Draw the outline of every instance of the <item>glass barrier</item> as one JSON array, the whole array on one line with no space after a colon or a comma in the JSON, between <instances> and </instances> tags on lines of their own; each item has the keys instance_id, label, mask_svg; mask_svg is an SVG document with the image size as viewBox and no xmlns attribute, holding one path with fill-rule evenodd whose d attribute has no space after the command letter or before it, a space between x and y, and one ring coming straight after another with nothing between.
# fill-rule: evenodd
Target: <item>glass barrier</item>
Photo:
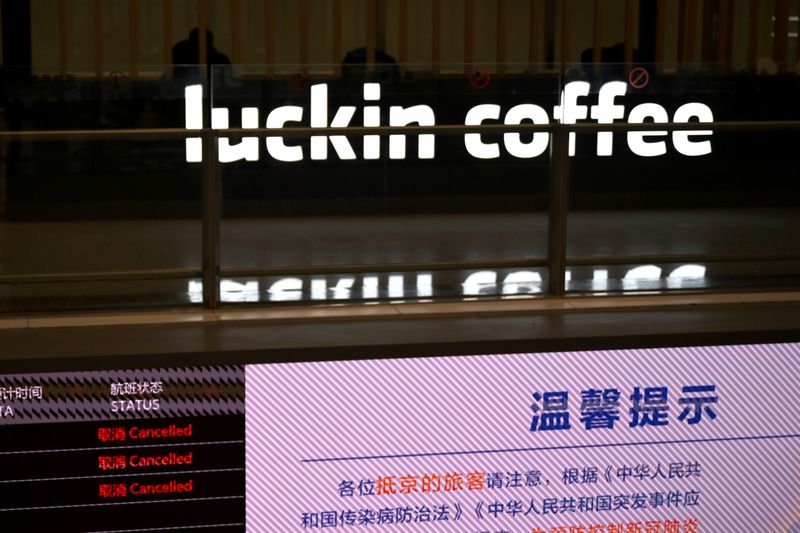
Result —
<instances>
[{"instance_id":1,"label":"glass barrier","mask_svg":"<svg viewBox=\"0 0 800 533\"><path fill-rule=\"evenodd\" d=\"M530 69L451 65L434 76L410 65L360 63L336 65L186 65L120 67L90 76L35 75L6 68L2 82L0 202L0 313L199 304L429 300L623 292L797 286L800 281L800 240L795 147L800 145L800 75L760 76L711 68L667 68L662 65L568 65L562 72L540 65Z\"/></svg>"},{"instance_id":2,"label":"glass barrier","mask_svg":"<svg viewBox=\"0 0 800 533\"><path fill-rule=\"evenodd\" d=\"M497 124L528 121L524 108L508 113L518 103L532 101L552 107L558 95L558 75L475 79L465 75L423 79L403 75L404 67L345 67L337 77L334 65L308 67L281 66L284 75L265 79L262 66L214 66L212 128L319 127L319 135L221 137L219 147L223 218L221 232L222 277L245 287L258 287L260 301L333 301L343 299L389 300L440 297L494 297L516 292L542 293L543 266L546 258L549 181L548 133L473 134L445 130L470 123ZM325 135L327 127L384 127L375 134ZM389 128L405 126L441 127L437 130L387 135ZM223 289L222 301L233 299ZM520 267L506 273L509 263Z\"/></svg>"},{"instance_id":3,"label":"glass barrier","mask_svg":"<svg viewBox=\"0 0 800 533\"><path fill-rule=\"evenodd\" d=\"M800 121L797 76L756 76L740 73L720 73L716 67L666 72L654 65L588 67L575 65L567 69L564 89L567 101L580 94L572 111L594 125L611 122L652 124L649 132L604 131L598 126L575 133L570 163L570 203L567 260L570 269L569 290L587 292L774 287L797 285L800 280L800 198L798 194L796 147L800 145L800 129L758 127L750 122ZM695 130L680 129L676 124L693 122ZM724 124L701 129L702 122L715 122ZM654 129L653 123L665 123L665 129Z\"/></svg>"},{"instance_id":4,"label":"glass barrier","mask_svg":"<svg viewBox=\"0 0 800 533\"><path fill-rule=\"evenodd\" d=\"M101 77L15 76L13 71L5 71L3 112L7 134L2 139L4 157L2 173L4 184L3 213L0 224L0 312L55 311L69 309L101 309L191 304L184 280L200 274L200 226L201 169L185 164L186 142L182 136L158 134L164 128L184 128L184 80L172 79L172 65L156 76L151 72L132 75L123 67ZM206 86L204 73L197 70L191 82ZM142 136L147 130L156 130L156 135ZM15 138L7 132L21 132Z\"/></svg>"}]
</instances>

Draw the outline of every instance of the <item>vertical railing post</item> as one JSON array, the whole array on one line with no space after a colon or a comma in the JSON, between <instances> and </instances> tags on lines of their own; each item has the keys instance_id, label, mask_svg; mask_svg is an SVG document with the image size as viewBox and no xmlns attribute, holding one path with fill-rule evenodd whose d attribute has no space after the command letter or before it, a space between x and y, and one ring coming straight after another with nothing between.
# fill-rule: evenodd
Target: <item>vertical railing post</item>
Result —
<instances>
[{"instance_id":1,"label":"vertical railing post","mask_svg":"<svg viewBox=\"0 0 800 533\"><path fill-rule=\"evenodd\" d=\"M432 67L433 75L437 77L440 73L441 63L441 38L442 16L442 0L432 0L432 7Z\"/></svg>"},{"instance_id":2,"label":"vertical railing post","mask_svg":"<svg viewBox=\"0 0 800 533\"><path fill-rule=\"evenodd\" d=\"M532 74L538 72L539 68L539 63L542 62L541 54L542 42L544 10L542 0L530 0L529 37L529 70Z\"/></svg>"},{"instance_id":3,"label":"vertical railing post","mask_svg":"<svg viewBox=\"0 0 800 533\"><path fill-rule=\"evenodd\" d=\"M366 41L366 60L367 72L374 72L376 60L376 53L378 45L378 29L379 25L378 18L378 5L377 0L368 0L367 5L367 13L366 26L367 30Z\"/></svg>"},{"instance_id":4,"label":"vertical railing post","mask_svg":"<svg viewBox=\"0 0 800 533\"><path fill-rule=\"evenodd\" d=\"M219 175L218 150L216 133L211 128L206 128L203 138L202 187L202 247L203 305L209 309L215 309L219 307L220 283L219 275L220 269L220 239L221 189Z\"/></svg>"},{"instance_id":5,"label":"vertical railing post","mask_svg":"<svg viewBox=\"0 0 800 533\"><path fill-rule=\"evenodd\" d=\"M498 0L497 5L497 48L496 52L497 72L502 75L505 71L507 59L507 48L508 6L507 0Z\"/></svg>"},{"instance_id":6,"label":"vertical railing post","mask_svg":"<svg viewBox=\"0 0 800 533\"><path fill-rule=\"evenodd\" d=\"M172 39L173 19L173 11L172 0L162 0L163 33L163 63L165 66L171 64L173 60L172 55L172 49L173 43Z\"/></svg>"},{"instance_id":7,"label":"vertical railing post","mask_svg":"<svg viewBox=\"0 0 800 533\"><path fill-rule=\"evenodd\" d=\"M309 58L310 8L310 0L300 0L299 5L298 28L298 38L299 62L302 69L308 69Z\"/></svg>"},{"instance_id":8,"label":"vertical railing post","mask_svg":"<svg viewBox=\"0 0 800 533\"><path fill-rule=\"evenodd\" d=\"M791 2L788 0L776 0L775 7L775 15L773 49L773 58L777 64L779 73L785 73L787 69L789 37L789 19L791 11Z\"/></svg>"},{"instance_id":9,"label":"vertical railing post","mask_svg":"<svg viewBox=\"0 0 800 533\"><path fill-rule=\"evenodd\" d=\"M759 24L760 0L750 0L749 9L748 25L747 52L747 61L750 72L757 73L757 62L759 54L759 48L758 44L759 36Z\"/></svg>"},{"instance_id":10,"label":"vertical railing post","mask_svg":"<svg viewBox=\"0 0 800 533\"><path fill-rule=\"evenodd\" d=\"M552 137L550 167L550 197L548 235L548 277L549 295L562 298L566 293L566 282L567 228L569 165L569 129L567 125L560 124L556 125Z\"/></svg>"},{"instance_id":11,"label":"vertical railing post","mask_svg":"<svg viewBox=\"0 0 800 533\"><path fill-rule=\"evenodd\" d=\"M475 0L467 0L465 4L464 53L464 70L466 75L472 74L474 62L475 24Z\"/></svg>"},{"instance_id":12,"label":"vertical railing post","mask_svg":"<svg viewBox=\"0 0 800 533\"><path fill-rule=\"evenodd\" d=\"M401 72L405 72L405 68L408 62L408 41L409 37L408 12L408 0L399 0L398 7L398 27L399 39L398 48L399 60Z\"/></svg>"},{"instance_id":13,"label":"vertical railing post","mask_svg":"<svg viewBox=\"0 0 800 533\"><path fill-rule=\"evenodd\" d=\"M602 61L602 55L603 33L606 12L604 0L595 0L594 4L593 23L592 59L592 60L595 65L595 69Z\"/></svg>"},{"instance_id":14,"label":"vertical railing post","mask_svg":"<svg viewBox=\"0 0 800 533\"><path fill-rule=\"evenodd\" d=\"M68 27L69 7L66 0L58 0L58 27L59 49L59 73L62 77L66 75L69 55L69 36Z\"/></svg>"},{"instance_id":15,"label":"vertical railing post","mask_svg":"<svg viewBox=\"0 0 800 533\"><path fill-rule=\"evenodd\" d=\"M273 72L273 68L275 61L275 29L277 26L275 23L276 15L275 0L265 0L264 41L265 54L264 59L266 74L270 76Z\"/></svg>"},{"instance_id":16,"label":"vertical railing post","mask_svg":"<svg viewBox=\"0 0 800 533\"><path fill-rule=\"evenodd\" d=\"M627 69L633 64L633 55L635 34L634 30L635 24L635 20L637 16L637 3L633 0L626 0L625 4L624 27L624 61Z\"/></svg>"},{"instance_id":17,"label":"vertical railing post","mask_svg":"<svg viewBox=\"0 0 800 533\"><path fill-rule=\"evenodd\" d=\"M561 7L562 7L561 16L561 43L560 48L561 58L560 65L561 63L560 71L562 76L566 71L567 65L570 61L571 55L571 41L573 17L573 9L572 0L562 0Z\"/></svg>"},{"instance_id":18,"label":"vertical railing post","mask_svg":"<svg viewBox=\"0 0 800 533\"><path fill-rule=\"evenodd\" d=\"M140 43L139 36L139 0L128 0L129 57L130 73L132 77L137 77L140 59L139 52Z\"/></svg>"},{"instance_id":19,"label":"vertical railing post","mask_svg":"<svg viewBox=\"0 0 800 533\"><path fill-rule=\"evenodd\" d=\"M95 0L93 4L94 38L94 49L95 77L100 78L103 74L104 53L103 46L103 8L101 0Z\"/></svg>"}]
</instances>

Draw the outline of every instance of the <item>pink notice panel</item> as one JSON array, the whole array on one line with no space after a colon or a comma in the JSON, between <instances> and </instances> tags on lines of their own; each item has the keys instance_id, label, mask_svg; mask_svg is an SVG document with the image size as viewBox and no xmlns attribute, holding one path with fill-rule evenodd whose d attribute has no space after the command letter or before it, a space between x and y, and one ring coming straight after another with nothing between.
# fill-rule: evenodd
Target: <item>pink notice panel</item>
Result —
<instances>
[{"instance_id":1,"label":"pink notice panel","mask_svg":"<svg viewBox=\"0 0 800 533\"><path fill-rule=\"evenodd\" d=\"M800 410L797 406L800 344L757 345L518 354L260 365L246 367L246 456L247 522L249 531L289 532L310 530L396 532L587 533L800 532Z\"/></svg>"}]
</instances>

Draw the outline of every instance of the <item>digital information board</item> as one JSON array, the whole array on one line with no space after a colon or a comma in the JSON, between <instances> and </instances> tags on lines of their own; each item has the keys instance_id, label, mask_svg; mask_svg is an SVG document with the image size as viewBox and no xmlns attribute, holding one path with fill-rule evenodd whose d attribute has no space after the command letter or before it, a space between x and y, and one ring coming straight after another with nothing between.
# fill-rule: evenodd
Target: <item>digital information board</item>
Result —
<instances>
[{"instance_id":1,"label":"digital information board","mask_svg":"<svg viewBox=\"0 0 800 533\"><path fill-rule=\"evenodd\" d=\"M794 403L800 383L800 343L314 362L190 368L10 375L0 377L0 530L41 532L226 531L285 532L312 530L396 532L531 533L585 533L800 532L800 412Z\"/></svg>"}]
</instances>

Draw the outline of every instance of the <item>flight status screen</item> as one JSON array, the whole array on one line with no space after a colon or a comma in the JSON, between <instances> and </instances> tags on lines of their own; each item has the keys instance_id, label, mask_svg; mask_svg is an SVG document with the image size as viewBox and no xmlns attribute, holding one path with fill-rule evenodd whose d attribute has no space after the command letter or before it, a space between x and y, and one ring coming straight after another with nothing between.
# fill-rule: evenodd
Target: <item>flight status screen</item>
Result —
<instances>
[{"instance_id":1,"label":"flight status screen","mask_svg":"<svg viewBox=\"0 0 800 533\"><path fill-rule=\"evenodd\" d=\"M502 533L678 533L744 531L793 533L800 530L800 411L793 405L800 383L800 343L455 356L7 375L0 377L0 526L2 532L271 532L332 531Z\"/></svg>"},{"instance_id":2,"label":"flight status screen","mask_svg":"<svg viewBox=\"0 0 800 533\"><path fill-rule=\"evenodd\" d=\"M18 532L163 531L194 529L213 531L244 531L245 441L244 367L195 368L34 374L2 376L0 384L0 531Z\"/></svg>"}]
</instances>

